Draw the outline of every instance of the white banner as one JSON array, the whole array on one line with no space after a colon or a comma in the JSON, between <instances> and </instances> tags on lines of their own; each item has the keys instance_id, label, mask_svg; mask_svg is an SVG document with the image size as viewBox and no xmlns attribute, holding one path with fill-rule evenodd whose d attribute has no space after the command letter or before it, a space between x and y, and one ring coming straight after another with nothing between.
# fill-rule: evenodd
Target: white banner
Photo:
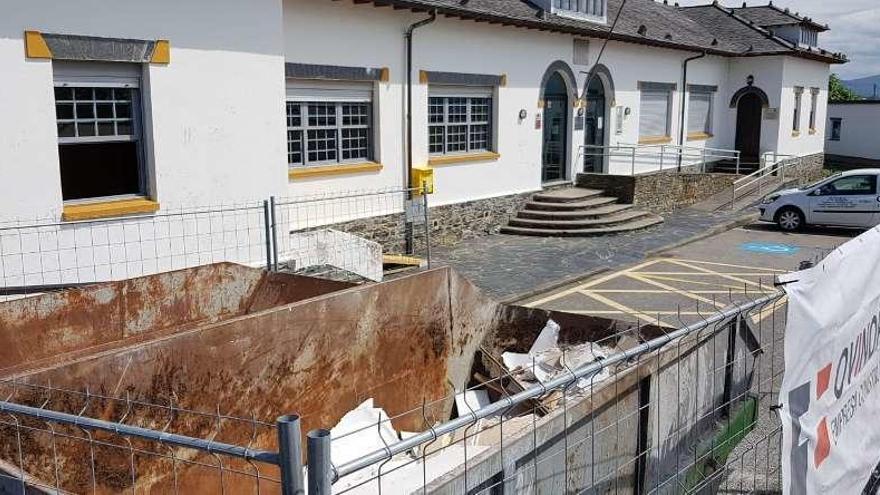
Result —
<instances>
[{"instance_id":1,"label":"white banner","mask_svg":"<svg viewBox=\"0 0 880 495\"><path fill-rule=\"evenodd\" d=\"M880 229L875 228L843 245L814 268L781 277L790 298L785 339L785 371L780 392L781 415L783 430L782 450L783 494L862 494L880 460L880 351L880 242Z\"/></svg>"}]
</instances>

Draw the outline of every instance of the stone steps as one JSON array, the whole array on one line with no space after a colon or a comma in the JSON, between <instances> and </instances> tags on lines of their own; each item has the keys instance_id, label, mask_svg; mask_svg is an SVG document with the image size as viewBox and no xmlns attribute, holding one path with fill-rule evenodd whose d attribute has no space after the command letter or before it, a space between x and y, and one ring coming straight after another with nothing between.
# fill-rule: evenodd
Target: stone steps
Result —
<instances>
[{"instance_id":1,"label":"stone steps","mask_svg":"<svg viewBox=\"0 0 880 495\"><path fill-rule=\"evenodd\" d=\"M509 225L515 227L526 227L542 229L580 229L594 227L606 227L618 225L633 221L651 215L647 212L635 210L612 215L604 215L597 218L587 219L578 219L556 220L537 219L515 218L510 220Z\"/></svg>"},{"instance_id":2,"label":"stone steps","mask_svg":"<svg viewBox=\"0 0 880 495\"><path fill-rule=\"evenodd\" d=\"M501 228L501 233L515 235L555 237L575 237L614 234L646 228L664 222L662 217L643 211L634 209L632 205L618 203L618 198L606 196L604 191L577 187L563 189L536 194L506 227Z\"/></svg>"},{"instance_id":3,"label":"stone steps","mask_svg":"<svg viewBox=\"0 0 880 495\"><path fill-rule=\"evenodd\" d=\"M599 196L580 201L564 202L530 201L526 204L526 208L530 210L561 211L578 211L617 203L618 199L613 197Z\"/></svg>"},{"instance_id":4,"label":"stone steps","mask_svg":"<svg viewBox=\"0 0 880 495\"><path fill-rule=\"evenodd\" d=\"M598 218L603 216L622 212L633 208L633 205L625 204L611 204L582 210L564 211L542 210L521 210L516 217L523 219L565 220L577 220Z\"/></svg>"},{"instance_id":5,"label":"stone steps","mask_svg":"<svg viewBox=\"0 0 880 495\"><path fill-rule=\"evenodd\" d=\"M526 236L559 237L584 237L615 234L623 233L646 228L663 223L663 218L657 215L648 213L646 217L635 221L613 226L595 228L551 229L544 229L506 226L501 229L501 233Z\"/></svg>"}]
</instances>

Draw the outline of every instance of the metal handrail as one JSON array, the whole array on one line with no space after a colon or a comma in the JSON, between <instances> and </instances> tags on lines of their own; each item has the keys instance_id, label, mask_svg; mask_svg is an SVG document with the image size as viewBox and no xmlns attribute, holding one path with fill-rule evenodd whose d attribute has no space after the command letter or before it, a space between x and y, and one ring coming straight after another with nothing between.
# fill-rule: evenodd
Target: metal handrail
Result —
<instances>
[{"instance_id":1,"label":"metal handrail","mask_svg":"<svg viewBox=\"0 0 880 495\"><path fill-rule=\"evenodd\" d=\"M732 187L732 191L731 208L737 200L737 193L742 191L757 183L758 187L758 193L760 196L763 192L763 183L766 178L775 176L777 172L780 174L780 181L785 182L785 170L788 166L800 164L801 158L794 155L781 155L776 152L766 152L761 155L761 166L755 171L733 182ZM773 155L773 162L768 165L768 157Z\"/></svg>"},{"instance_id":2,"label":"metal handrail","mask_svg":"<svg viewBox=\"0 0 880 495\"><path fill-rule=\"evenodd\" d=\"M629 157L631 162L630 176L636 176L636 157L646 157L659 158L659 169L646 172L663 171L667 156L678 157L700 157L700 173L705 173L706 158L736 159L736 173L739 174L741 163L741 151L708 147L703 148L669 144L646 144L618 143L611 145L579 145L577 159L578 163L587 156L622 156ZM601 153L587 153L586 150L601 150ZM653 151L659 147L659 152ZM696 152L691 154L686 151Z\"/></svg>"}]
</instances>

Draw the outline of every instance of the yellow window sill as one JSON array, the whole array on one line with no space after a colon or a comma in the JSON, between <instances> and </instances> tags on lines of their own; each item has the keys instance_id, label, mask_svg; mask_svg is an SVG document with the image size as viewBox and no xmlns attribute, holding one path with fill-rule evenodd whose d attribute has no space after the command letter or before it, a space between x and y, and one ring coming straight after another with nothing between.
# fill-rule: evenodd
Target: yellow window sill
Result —
<instances>
[{"instance_id":1,"label":"yellow window sill","mask_svg":"<svg viewBox=\"0 0 880 495\"><path fill-rule=\"evenodd\" d=\"M327 176L352 174L379 171L383 169L383 165L379 163L371 162L344 164L322 166L295 168L290 168L288 172L289 180L297 179Z\"/></svg>"},{"instance_id":2,"label":"yellow window sill","mask_svg":"<svg viewBox=\"0 0 880 495\"><path fill-rule=\"evenodd\" d=\"M645 137L639 139L639 144L666 144L672 142L672 138L669 136L659 136L655 137Z\"/></svg>"},{"instance_id":3,"label":"yellow window sill","mask_svg":"<svg viewBox=\"0 0 880 495\"><path fill-rule=\"evenodd\" d=\"M483 153L478 153L455 155L449 155L433 157L428 160L428 166L439 166L451 164L472 162L485 161L494 161L500 159L500 154L493 152L481 152Z\"/></svg>"},{"instance_id":4,"label":"yellow window sill","mask_svg":"<svg viewBox=\"0 0 880 495\"><path fill-rule=\"evenodd\" d=\"M815 135L817 132L817 130L815 129L810 129L809 131L809 135Z\"/></svg>"},{"instance_id":5,"label":"yellow window sill","mask_svg":"<svg viewBox=\"0 0 880 495\"><path fill-rule=\"evenodd\" d=\"M706 140L710 139L714 137L714 134L709 133L698 132L700 133L691 133L687 135L687 141L697 141Z\"/></svg>"},{"instance_id":6,"label":"yellow window sill","mask_svg":"<svg viewBox=\"0 0 880 495\"><path fill-rule=\"evenodd\" d=\"M798 131L793 131L791 135L793 136L791 137L798 137L800 136L800 132Z\"/></svg>"},{"instance_id":7,"label":"yellow window sill","mask_svg":"<svg viewBox=\"0 0 880 495\"><path fill-rule=\"evenodd\" d=\"M95 219L137 214L153 213L159 210L160 206L158 202L143 198L136 199L114 200L89 203L64 205L62 215L62 219L66 221L74 221Z\"/></svg>"}]
</instances>

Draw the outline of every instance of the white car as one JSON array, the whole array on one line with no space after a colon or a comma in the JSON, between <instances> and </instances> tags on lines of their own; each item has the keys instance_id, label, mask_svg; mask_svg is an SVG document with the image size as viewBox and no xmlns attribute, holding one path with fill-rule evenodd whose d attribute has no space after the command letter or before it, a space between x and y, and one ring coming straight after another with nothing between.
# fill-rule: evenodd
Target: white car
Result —
<instances>
[{"instance_id":1,"label":"white car","mask_svg":"<svg viewBox=\"0 0 880 495\"><path fill-rule=\"evenodd\" d=\"M870 228L880 224L880 169L859 169L837 174L810 185L776 192L765 197L759 207L761 221L776 223L783 231L796 231L807 225L820 225Z\"/></svg>"}]
</instances>

